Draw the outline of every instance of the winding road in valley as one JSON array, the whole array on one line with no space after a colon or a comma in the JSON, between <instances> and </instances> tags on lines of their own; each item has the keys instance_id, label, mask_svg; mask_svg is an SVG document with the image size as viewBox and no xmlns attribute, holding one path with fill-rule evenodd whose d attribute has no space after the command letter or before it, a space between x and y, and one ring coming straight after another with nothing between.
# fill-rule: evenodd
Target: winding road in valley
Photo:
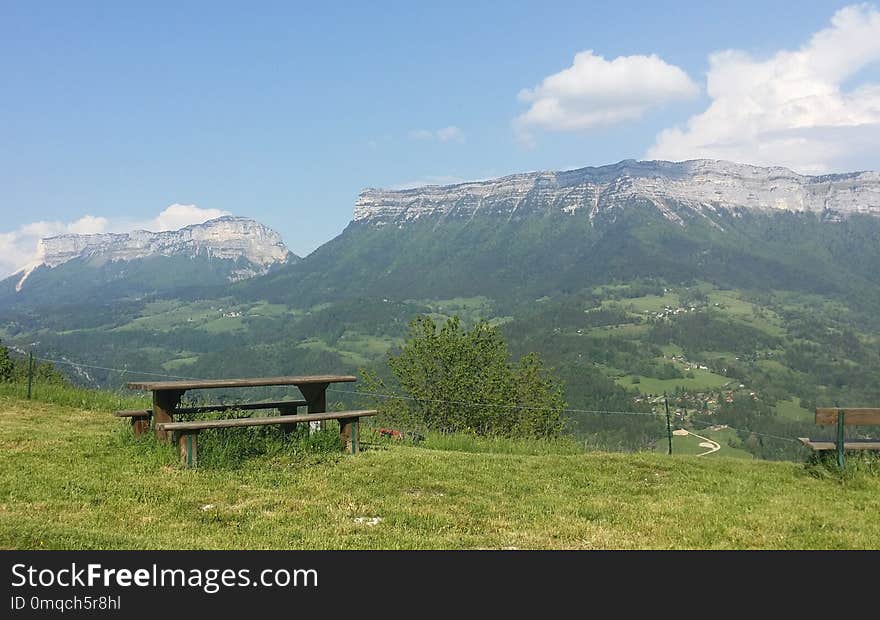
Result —
<instances>
[{"instance_id":1,"label":"winding road in valley","mask_svg":"<svg viewBox=\"0 0 880 620\"><path fill-rule=\"evenodd\" d=\"M721 447L719 443L708 438L699 435L685 429L678 429L672 434L683 435L681 434L691 435L699 439L704 440L698 445L701 447L707 448L707 451L696 455L697 456L704 456L719 451Z\"/></svg>"}]
</instances>

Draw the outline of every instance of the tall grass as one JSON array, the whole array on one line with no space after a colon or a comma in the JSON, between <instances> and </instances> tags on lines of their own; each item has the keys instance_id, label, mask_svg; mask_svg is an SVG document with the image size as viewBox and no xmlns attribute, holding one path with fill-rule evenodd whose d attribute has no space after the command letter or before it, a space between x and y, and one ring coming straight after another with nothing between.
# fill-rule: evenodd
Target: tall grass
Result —
<instances>
[{"instance_id":1,"label":"tall grass","mask_svg":"<svg viewBox=\"0 0 880 620\"><path fill-rule=\"evenodd\" d=\"M382 445L405 443L418 446L425 449L477 453L488 453L518 455L566 455L579 454L585 451L583 445L572 437L566 436L550 439L526 438L511 438L499 436L482 436L471 433L442 433L428 430L423 440L415 442L410 439L399 440L382 437L373 429L364 429L361 439L369 444Z\"/></svg>"},{"instance_id":2,"label":"tall grass","mask_svg":"<svg viewBox=\"0 0 880 620\"><path fill-rule=\"evenodd\" d=\"M51 382L35 382L32 386L32 400L83 409L103 411L113 411L121 409L128 409L149 408L151 404L151 398L148 394L142 395L123 391L115 392L91 388L78 387L67 384ZM19 398L26 398L27 392L27 381L16 381L14 382L0 382L0 395Z\"/></svg>"},{"instance_id":3,"label":"tall grass","mask_svg":"<svg viewBox=\"0 0 880 620\"><path fill-rule=\"evenodd\" d=\"M311 433L302 425L296 431L286 434L279 427L268 427L209 429L201 431L198 438L198 468L203 469L237 469L248 466L261 467L268 460L279 462L298 463L307 458L316 458L321 461L342 456L342 447L337 427ZM178 466L179 460L176 444L157 441L151 432L138 437L134 436L127 424L120 424L119 430L114 434L112 442L114 447L126 451L137 460L150 462L157 466Z\"/></svg>"},{"instance_id":4,"label":"tall grass","mask_svg":"<svg viewBox=\"0 0 880 620\"><path fill-rule=\"evenodd\" d=\"M875 452L859 451L850 451L845 454L845 465L842 470L838 465L836 459L836 451L826 451L812 454L806 464L806 470L814 477L826 479L837 479L842 482L855 483L868 477L880 477L880 454Z\"/></svg>"}]
</instances>

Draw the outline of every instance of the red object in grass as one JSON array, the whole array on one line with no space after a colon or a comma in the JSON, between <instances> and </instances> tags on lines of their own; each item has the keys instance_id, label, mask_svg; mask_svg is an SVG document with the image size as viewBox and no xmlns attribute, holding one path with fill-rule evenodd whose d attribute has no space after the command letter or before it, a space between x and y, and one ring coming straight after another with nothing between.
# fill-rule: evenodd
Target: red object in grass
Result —
<instances>
[{"instance_id":1,"label":"red object in grass","mask_svg":"<svg viewBox=\"0 0 880 620\"><path fill-rule=\"evenodd\" d=\"M392 429L380 428L378 431L381 436L386 437L390 437L397 440L401 440L404 439L404 432Z\"/></svg>"}]
</instances>

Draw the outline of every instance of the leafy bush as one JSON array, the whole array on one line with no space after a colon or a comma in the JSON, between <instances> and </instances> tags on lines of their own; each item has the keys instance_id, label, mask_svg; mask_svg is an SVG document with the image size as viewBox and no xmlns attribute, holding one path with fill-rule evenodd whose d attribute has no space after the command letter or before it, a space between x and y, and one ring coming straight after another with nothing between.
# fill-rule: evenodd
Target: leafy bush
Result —
<instances>
[{"instance_id":1,"label":"leafy bush","mask_svg":"<svg viewBox=\"0 0 880 620\"><path fill-rule=\"evenodd\" d=\"M385 417L394 423L421 427L446 433L465 431L483 435L542 438L559 436L564 426L562 414L565 406L561 388L545 369L539 355L531 353L512 364L506 344L497 330L486 322L479 322L470 330L463 329L457 316L450 319L439 329L431 317L422 315L410 322L408 336L399 354L389 359L389 367L405 397L378 400L377 406ZM390 388L374 374L364 371L368 391L387 395Z\"/></svg>"}]
</instances>

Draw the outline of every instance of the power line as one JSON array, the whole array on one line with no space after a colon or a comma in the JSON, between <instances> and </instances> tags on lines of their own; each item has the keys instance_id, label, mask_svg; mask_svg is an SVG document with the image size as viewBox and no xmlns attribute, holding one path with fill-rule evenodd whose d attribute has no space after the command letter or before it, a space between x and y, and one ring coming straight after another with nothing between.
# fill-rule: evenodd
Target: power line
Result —
<instances>
[{"instance_id":1,"label":"power line","mask_svg":"<svg viewBox=\"0 0 880 620\"><path fill-rule=\"evenodd\" d=\"M390 399L403 400L422 403L427 402L465 406L531 410L552 411L559 411L570 413L609 414L634 415L646 415L653 416L660 415L655 412L611 411L562 408L562 409L544 407L500 404L488 403L473 403L461 401L438 399L423 399L405 396L384 394L369 392L356 391L327 388L327 391Z\"/></svg>"},{"instance_id":2,"label":"power line","mask_svg":"<svg viewBox=\"0 0 880 620\"><path fill-rule=\"evenodd\" d=\"M420 399L412 397L388 394L327 388L327 391L388 399L403 400L414 402L429 402L470 407L482 407L523 410L552 411L558 411L566 413L601 414L606 415L624 415L657 416L656 412L613 411L564 408L560 409L545 407L518 405L512 405L488 403L478 403L452 400L436 399ZM35 356L36 360L57 364L116 372L152 376L165 378L189 380L198 380L199 378L127 369L123 369Z\"/></svg>"},{"instance_id":3,"label":"power line","mask_svg":"<svg viewBox=\"0 0 880 620\"><path fill-rule=\"evenodd\" d=\"M725 424L725 427L738 432L746 433L775 439L795 443L799 443L798 441L789 437L785 437L749 430L735 428ZM691 419L690 422L702 424L706 426L719 426L717 423L707 422L701 420Z\"/></svg>"},{"instance_id":4,"label":"power line","mask_svg":"<svg viewBox=\"0 0 880 620\"><path fill-rule=\"evenodd\" d=\"M168 378L190 380L198 380L198 378L165 374L127 369L123 369L93 365L88 364L35 356L35 359L46 362L61 364L77 367L89 368L124 373L137 374Z\"/></svg>"},{"instance_id":5,"label":"power line","mask_svg":"<svg viewBox=\"0 0 880 620\"><path fill-rule=\"evenodd\" d=\"M326 390L332 392L422 403L427 402L472 407L482 407L523 410L558 411L565 413L574 413L608 415L658 416L658 412L613 411L609 410L595 410L568 408L557 409L553 408L521 405L512 405L489 403L478 403L462 401L439 399L422 399L406 396L330 388ZM116 372L151 376L174 379L193 380L198 380L201 378L127 369L115 368L35 356L34 359L45 362ZM737 428L726 425L726 427L738 432L747 433L793 443L798 443L795 439L755 431ZM718 424L691 418L690 423L702 424L706 426L714 426ZM12 349L16 353L24 356L23 352Z\"/></svg>"}]
</instances>

